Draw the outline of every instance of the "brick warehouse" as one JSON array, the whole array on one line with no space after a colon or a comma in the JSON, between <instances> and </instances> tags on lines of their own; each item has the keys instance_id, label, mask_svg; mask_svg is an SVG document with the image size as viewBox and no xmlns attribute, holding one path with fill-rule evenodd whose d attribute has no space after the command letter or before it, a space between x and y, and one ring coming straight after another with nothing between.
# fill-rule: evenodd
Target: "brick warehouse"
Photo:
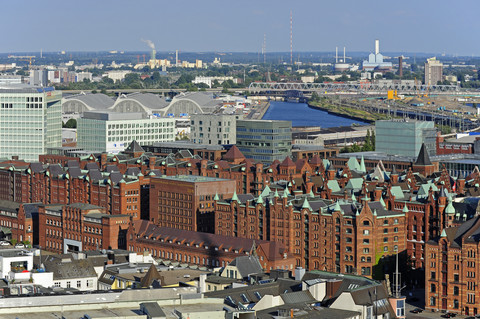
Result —
<instances>
[{"instance_id":1,"label":"brick warehouse","mask_svg":"<svg viewBox=\"0 0 480 319\"><path fill-rule=\"evenodd\" d=\"M386 210L383 201L371 202L368 198L357 201L356 199L332 201L309 195L291 196L287 189L281 196L277 191L271 192L268 188L258 198L242 199L237 196L227 201L216 201L215 206L215 233L220 235L280 242L296 257L296 266L313 269L360 274L370 276L380 257L387 256L406 249L406 219L404 213Z\"/></svg>"},{"instance_id":2,"label":"brick warehouse","mask_svg":"<svg viewBox=\"0 0 480 319\"><path fill-rule=\"evenodd\" d=\"M150 221L135 221L130 224L127 235L128 249L138 253L149 252L153 257L168 260L182 264L192 264L204 267L222 267L237 257L254 254L258 256L262 267L267 270L278 269L285 269L292 270L295 266L295 258L288 252L283 244L276 242L237 238L232 237L156 226Z\"/></svg>"},{"instance_id":3,"label":"brick warehouse","mask_svg":"<svg viewBox=\"0 0 480 319\"><path fill-rule=\"evenodd\" d=\"M130 216L126 215L112 215L106 214L106 208L93 205L80 203L66 205L40 205L38 213L38 244L46 250L58 253L65 253L75 251L126 248L126 232L130 222Z\"/></svg>"},{"instance_id":4,"label":"brick warehouse","mask_svg":"<svg viewBox=\"0 0 480 319\"><path fill-rule=\"evenodd\" d=\"M235 181L210 177L181 175L176 176L152 177L150 187L150 216L149 220L160 226L188 230L194 230L202 231L202 223L209 223L201 217L214 209L214 197L227 198L231 198L235 191Z\"/></svg>"},{"instance_id":5,"label":"brick warehouse","mask_svg":"<svg viewBox=\"0 0 480 319\"><path fill-rule=\"evenodd\" d=\"M447 311L467 315L477 315L480 310L478 302L480 299L480 278L478 268L480 265L480 247L479 243L480 227L480 217L476 216L458 226L445 228L442 232L441 236L427 242L426 247L425 287L425 306L426 310L437 311ZM458 217L463 219L463 215ZM451 212L456 215L454 211Z\"/></svg>"}]
</instances>

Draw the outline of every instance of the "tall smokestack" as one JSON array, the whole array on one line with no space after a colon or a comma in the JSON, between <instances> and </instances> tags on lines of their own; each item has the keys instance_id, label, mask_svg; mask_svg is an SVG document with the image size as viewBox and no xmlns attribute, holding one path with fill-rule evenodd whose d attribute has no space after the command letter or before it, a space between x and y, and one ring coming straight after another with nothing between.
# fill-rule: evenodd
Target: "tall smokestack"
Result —
<instances>
[{"instance_id":1,"label":"tall smokestack","mask_svg":"<svg viewBox=\"0 0 480 319\"><path fill-rule=\"evenodd\" d=\"M151 58L151 60L156 60L156 50L154 49L152 49Z\"/></svg>"},{"instance_id":2,"label":"tall smokestack","mask_svg":"<svg viewBox=\"0 0 480 319\"><path fill-rule=\"evenodd\" d=\"M343 63L346 63L346 56L345 52L346 48L344 46L343 55Z\"/></svg>"},{"instance_id":3,"label":"tall smokestack","mask_svg":"<svg viewBox=\"0 0 480 319\"><path fill-rule=\"evenodd\" d=\"M337 64L338 62L338 47L336 47L336 57L335 55L336 59L337 60L335 60Z\"/></svg>"},{"instance_id":4,"label":"tall smokestack","mask_svg":"<svg viewBox=\"0 0 480 319\"><path fill-rule=\"evenodd\" d=\"M403 56L399 56L399 68L398 73L400 78L402 78L403 74Z\"/></svg>"},{"instance_id":5,"label":"tall smokestack","mask_svg":"<svg viewBox=\"0 0 480 319\"><path fill-rule=\"evenodd\" d=\"M375 54L379 54L380 53L379 48L379 41L377 38L375 41Z\"/></svg>"},{"instance_id":6,"label":"tall smokestack","mask_svg":"<svg viewBox=\"0 0 480 319\"><path fill-rule=\"evenodd\" d=\"M178 67L178 50L176 50L176 55L175 66Z\"/></svg>"}]
</instances>

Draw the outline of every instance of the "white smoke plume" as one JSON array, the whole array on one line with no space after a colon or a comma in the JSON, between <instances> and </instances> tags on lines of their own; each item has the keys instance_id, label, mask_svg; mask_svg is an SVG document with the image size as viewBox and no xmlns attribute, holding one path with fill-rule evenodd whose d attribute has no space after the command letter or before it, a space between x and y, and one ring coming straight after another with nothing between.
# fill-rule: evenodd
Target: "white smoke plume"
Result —
<instances>
[{"instance_id":1,"label":"white smoke plume","mask_svg":"<svg viewBox=\"0 0 480 319\"><path fill-rule=\"evenodd\" d=\"M145 42L151 49L155 49L155 45L152 41L147 39L145 40L146 39L141 39L141 41Z\"/></svg>"}]
</instances>

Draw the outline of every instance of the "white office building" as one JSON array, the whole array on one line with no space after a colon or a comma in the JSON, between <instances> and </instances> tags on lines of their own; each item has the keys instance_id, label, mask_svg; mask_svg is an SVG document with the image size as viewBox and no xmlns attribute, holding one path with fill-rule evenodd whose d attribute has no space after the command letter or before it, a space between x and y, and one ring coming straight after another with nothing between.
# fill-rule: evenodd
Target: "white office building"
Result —
<instances>
[{"instance_id":1,"label":"white office building","mask_svg":"<svg viewBox=\"0 0 480 319\"><path fill-rule=\"evenodd\" d=\"M62 125L62 93L51 87L36 87L17 85L18 86L9 85L7 86L0 86L0 158L12 158L12 156L17 156L21 159L28 161L38 161L38 156L46 153L46 148L52 148L61 147L62 137L61 133Z\"/></svg>"},{"instance_id":2,"label":"white office building","mask_svg":"<svg viewBox=\"0 0 480 319\"><path fill-rule=\"evenodd\" d=\"M125 150L132 141L136 140L139 145L150 145L156 142L166 142L175 140L175 119L155 117L151 118L144 118L142 113L125 113L94 111L86 111L83 115L77 122L77 146L85 150L95 152L101 152L118 153Z\"/></svg>"}]
</instances>

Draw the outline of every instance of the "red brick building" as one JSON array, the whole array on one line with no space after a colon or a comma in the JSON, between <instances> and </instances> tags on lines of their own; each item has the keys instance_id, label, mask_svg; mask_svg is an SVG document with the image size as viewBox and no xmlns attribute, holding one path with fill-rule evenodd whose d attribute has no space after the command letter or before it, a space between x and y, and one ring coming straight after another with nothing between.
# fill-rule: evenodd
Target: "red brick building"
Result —
<instances>
[{"instance_id":1,"label":"red brick building","mask_svg":"<svg viewBox=\"0 0 480 319\"><path fill-rule=\"evenodd\" d=\"M259 198L242 201L238 196L226 201L217 201L215 207L215 233L221 235L278 242L284 244L287 250L295 256L296 260L295 264L311 270L316 269L348 273L354 273L370 276L380 256L387 256L406 249L406 219L403 213L386 210L382 201L372 202L368 199L363 199L359 202L354 199L333 201L307 195L300 196L290 196L286 190L281 196L277 191L274 193L267 190Z\"/></svg>"},{"instance_id":2,"label":"red brick building","mask_svg":"<svg viewBox=\"0 0 480 319\"><path fill-rule=\"evenodd\" d=\"M257 255L262 266L265 270L278 269L282 269L293 270L295 266L295 258L288 252L283 244L275 242L237 238L199 232L181 230L163 227L159 227L148 221L135 221L130 224L127 236L127 249L139 253L148 252L154 257L186 264L195 265L211 268L216 267L222 267L237 257L254 254Z\"/></svg>"},{"instance_id":3,"label":"red brick building","mask_svg":"<svg viewBox=\"0 0 480 319\"><path fill-rule=\"evenodd\" d=\"M425 306L426 310L437 311L447 311L471 316L480 313L480 308L479 304L480 296L480 278L479 274L480 258L480 247L479 243L480 225L480 217L477 216L464 222L459 226L446 228L442 231L441 236L431 240L426 243L425 287Z\"/></svg>"},{"instance_id":4,"label":"red brick building","mask_svg":"<svg viewBox=\"0 0 480 319\"><path fill-rule=\"evenodd\" d=\"M220 198L231 198L235 191L235 181L210 177L187 175L152 177L150 185L150 216L149 220L162 227L167 227L193 231L197 230L202 231L201 223L208 223L202 216L209 212L213 211L215 197Z\"/></svg>"},{"instance_id":5,"label":"red brick building","mask_svg":"<svg viewBox=\"0 0 480 319\"><path fill-rule=\"evenodd\" d=\"M2 232L5 239L11 239L20 242L28 242L32 245L34 242L34 215L38 213L38 204L26 204L10 201L0 200L0 231Z\"/></svg>"},{"instance_id":6,"label":"red brick building","mask_svg":"<svg viewBox=\"0 0 480 319\"><path fill-rule=\"evenodd\" d=\"M58 253L65 253L71 251L76 251L126 248L126 233L131 217L127 215L114 215L106 214L106 209L102 207L88 204L78 203L66 205L43 205L39 206L38 223L38 243L43 249Z\"/></svg>"}]
</instances>

